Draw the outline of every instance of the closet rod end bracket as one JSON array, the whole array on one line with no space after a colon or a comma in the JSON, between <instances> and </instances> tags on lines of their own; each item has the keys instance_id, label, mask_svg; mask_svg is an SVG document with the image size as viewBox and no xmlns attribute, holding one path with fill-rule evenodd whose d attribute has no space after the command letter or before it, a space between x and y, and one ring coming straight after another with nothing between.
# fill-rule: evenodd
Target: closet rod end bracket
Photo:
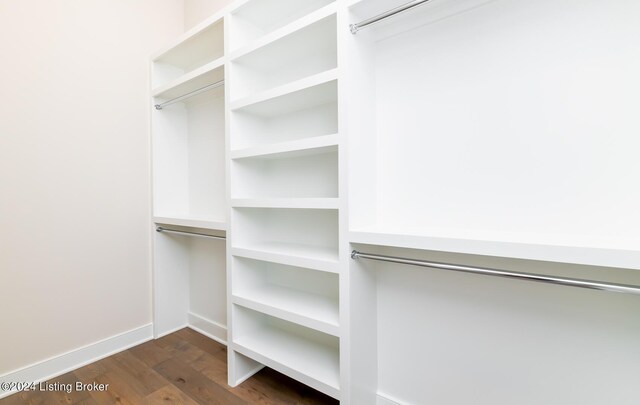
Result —
<instances>
[{"instance_id":1,"label":"closet rod end bracket","mask_svg":"<svg viewBox=\"0 0 640 405\"><path fill-rule=\"evenodd\" d=\"M350 31L354 36L359 31L359 27L358 24L350 24L349 27Z\"/></svg>"}]
</instances>

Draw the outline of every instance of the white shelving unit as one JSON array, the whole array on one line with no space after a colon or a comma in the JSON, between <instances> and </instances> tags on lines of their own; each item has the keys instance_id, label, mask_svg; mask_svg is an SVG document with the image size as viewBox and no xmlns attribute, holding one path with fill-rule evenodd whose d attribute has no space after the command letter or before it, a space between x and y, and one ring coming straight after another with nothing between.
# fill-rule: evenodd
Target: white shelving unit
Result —
<instances>
[{"instance_id":1,"label":"white shelving unit","mask_svg":"<svg viewBox=\"0 0 640 405\"><path fill-rule=\"evenodd\" d=\"M226 266L224 241L192 236L154 232L154 334L156 338L188 326L203 333L220 342L226 343L227 316L226 311ZM202 232L202 229L181 227L170 224L172 229L190 232ZM160 223L163 227L168 224Z\"/></svg>"},{"instance_id":2,"label":"white shelving unit","mask_svg":"<svg viewBox=\"0 0 640 405\"><path fill-rule=\"evenodd\" d=\"M283 36L292 31L308 24L310 19L316 18L316 14L325 12L321 8L331 5L336 0L309 0L305 1L287 0L274 0L268 3L257 1L245 1L230 13L231 26L230 31L230 51L234 52L246 48L256 48Z\"/></svg>"},{"instance_id":3,"label":"white shelving unit","mask_svg":"<svg viewBox=\"0 0 640 405\"><path fill-rule=\"evenodd\" d=\"M608 102L587 97L581 93L608 84L608 78L593 73L573 78L583 86L581 90L564 88L567 99L558 99L555 92L570 75L575 63L564 58L561 71L555 71L548 65L553 55L516 44L516 37L529 44L554 43L548 32L538 38L511 36L502 37L479 21L484 17L494 21L499 6L485 0L436 1L361 31L350 40L350 53L360 56L349 77L354 89L351 105L357 113L349 115L354 130L350 132L351 197L351 230L367 233L411 235L417 237L461 240L496 241L491 250L472 249L468 252L501 256L513 257L508 243L538 246L525 258L627 267L633 262L606 254L594 264L580 258L589 247L601 247L621 253L640 242L630 223L640 223L640 217L629 201L640 201L640 193L628 189L633 164L624 150L637 148L637 141L628 135L630 129L615 124L615 131L602 138L600 117ZM363 0L350 7L352 22L366 18L404 2ZM605 149L622 157L615 162L596 158ZM478 36L466 35L465 21L480 32ZM576 50L568 53L578 61L584 54ZM514 55L506 55L513 45L521 49ZM566 247L566 254L551 252ZM371 118L365 122L357 118L363 115ZM566 33L550 30L562 38ZM368 212L357 208L370 206ZM470 42L462 44L462 35ZM548 245L549 255L541 246ZM474 52L466 49L478 45ZM567 164L569 156L575 164Z\"/></svg>"},{"instance_id":4,"label":"white shelving unit","mask_svg":"<svg viewBox=\"0 0 640 405\"><path fill-rule=\"evenodd\" d=\"M224 85L201 93L197 91L204 87L224 80L225 70L224 45L224 18L220 14L201 24L152 58L152 103L153 223L166 229L184 232L179 234L153 231L154 269L154 336L159 337L187 326L199 331L220 342L227 343L226 249L225 240L202 237L201 235L224 236L227 229L226 211L227 207L225 157L225 120L226 108ZM155 107L175 99L179 101L160 107Z\"/></svg>"},{"instance_id":5,"label":"white shelving unit","mask_svg":"<svg viewBox=\"0 0 640 405\"><path fill-rule=\"evenodd\" d=\"M234 310L237 318L235 327L234 350L265 365L275 369L327 394L335 397L339 396L339 347L337 338L273 317L235 305Z\"/></svg>"},{"instance_id":6,"label":"white shelving unit","mask_svg":"<svg viewBox=\"0 0 640 405\"><path fill-rule=\"evenodd\" d=\"M231 210L230 270L230 317L229 384L235 386L265 365L276 369L336 398L340 397L340 266L348 259L340 253L341 228L339 214L342 205L339 189L340 163L340 138L338 110L337 6L333 1L279 1L275 5L254 0L245 2L231 14L229 28L232 53L228 67L229 95L229 155Z\"/></svg>"},{"instance_id":7,"label":"white shelving unit","mask_svg":"<svg viewBox=\"0 0 640 405\"><path fill-rule=\"evenodd\" d=\"M637 57L631 62L627 53L634 35L622 28L640 15L640 9L621 2L572 5L549 1L434 0L339 39L348 62L340 67L347 83L349 239L353 249L381 255L488 268L634 284L640 281L629 269L640 269L639 210L640 192L630 185L640 179L628 151L640 148L636 133L640 126L627 109L640 85L629 66L639 66ZM612 394L619 403L633 403L633 394L619 380L640 371L640 361L625 362L618 377L602 379L599 371L613 367L603 356L587 365L580 357L605 352L621 360L636 351L626 338L640 338L640 326L624 333L640 304L636 297L593 293L578 289L435 270L385 262L354 260L350 265L350 403L376 403L377 395L397 403L563 403L575 401L574 391L553 382L562 379L589 390L578 402L596 404ZM346 25L357 23L407 3L403 0L360 0L348 5ZM607 325L606 339L589 340L600 328L598 319L621 318ZM596 386L605 379L608 389L589 389ZM535 384L517 384L522 375ZM601 49L579 45L598 42ZM587 22L596 20L601 24L597 30ZM497 375L503 383L494 385Z\"/></svg>"},{"instance_id":8,"label":"white shelving unit","mask_svg":"<svg viewBox=\"0 0 640 405\"><path fill-rule=\"evenodd\" d=\"M393 16L352 34L349 26L407 3L403 0L238 0L152 57L152 107L224 80L224 85L152 112L153 223L170 229L228 237L225 241L154 231L154 325L157 337L188 325L228 345L228 385L237 386L266 365L348 404L403 403L513 403L529 397L536 404L563 397L563 404L574 400L557 381L583 386L581 403L601 403L608 398L638 398L626 381L640 372L636 297L549 286L349 258L353 249L390 256L640 285L640 181L638 123L633 107L640 90L636 38L640 6L622 0L592 1L575 2L503 0L433 0ZM504 390L486 391L493 375L510 382ZM586 353L610 353L590 360L571 351L573 343ZM594 371L588 364L622 371L613 377ZM523 383L546 380L550 395ZM477 400L458 389L461 384L487 396ZM567 363L585 364L576 375Z\"/></svg>"},{"instance_id":9,"label":"white shelving unit","mask_svg":"<svg viewBox=\"0 0 640 405\"><path fill-rule=\"evenodd\" d=\"M329 199L338 197L338 151L336 146L327 148L317 148L302 156L295 156L280 154L275 157L270 154L267 158L256 157L233 160L233 169L236 174L236 181L234 185L232 196L236 198L282 198Z\"/></svg>"},{"instance_id":10,"label":"white shelving unit","mask_svg":"<svg viewBox=\"0 0 640 405\"><path fill-rule=\"evenodd\" d=\"M234 91L232 102L253 94L257 94L336 68L337 64L336 20L335 7L329 7L318 16L323 18L308 25L270 43L233 58L230 62L235 73L232 80Z\"/></svg>"},{"instance_id":11,"label":"white shelving unit","mask_svg":"<svg viewBox=\"0 0 640 405\"><path fill-rule=\"evenodd\" d=\"M152 57L152 87L155 93L172 86L178 85L182 82L189 80L195 75L203 74L213 66L215 67L224 55L224 20L215 15L216 21L211 22L211 19L191 30Z\"/></svg>"},{"instance_id":12,"label":"white shelving unit","mask_svg":"<svg viewBox=\"0 0 640 405\"><path fill-rule=\"evenodd\" d=\"M328 135L338 134L337 91L337 72L332 70L256 95L246 97L233 104L231 114L231 124L236 134L231 140L231 150L235 152L246 148L259 147Z\"/></svg>"},{"instance_id":13,"label":"white shelving unit","mask_svg":"<svg viewBox=\"0 0 640 405\"><path fill-rule=\"evenodd\" d=\"M271 262L248 259L237 256L234 260L236 271L238 275L237 283L234 285L233 298L234 303L314 329L339 337L339 312L337 296L338 288L338 274L304 268L282 265Z\"/></svg>"}]
</instances>

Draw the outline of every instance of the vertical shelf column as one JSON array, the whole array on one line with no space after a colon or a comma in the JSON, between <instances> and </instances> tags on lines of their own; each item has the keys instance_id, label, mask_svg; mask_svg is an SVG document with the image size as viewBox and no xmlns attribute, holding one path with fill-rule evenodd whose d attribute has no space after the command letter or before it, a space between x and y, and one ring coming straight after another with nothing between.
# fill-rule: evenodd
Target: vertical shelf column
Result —
<instances>
[{"instance_id":1,"label":"vertical shelf column","mask_svg":"<svg viewBox=\"0 0 640 405\"><path fill-rule=\"evenodd\" d=\"M226 107L223 81L225 73L224 38L225 23L222 11L183 35L179 40L156 54L151 61L152 156L153 268L153 310L154 336L157 338L185 327L190 327L222 343L227 342L226 249L224 240L202 237L202 235L224 236L227 226L226 211L228 206L225 191L225 117ZM156 226L180 232L156 232Z\"/></svg>"},{"instance_id":2,"label":"vertical shelf column","mask_svg":"<svg viewBox=\"0 0 640 405\"><path fill-rule=\"evenodd\" d=\"M346 241L341 213L343 204L340 189L342 171L340 122L338 97L339 75L337 52L337 6L333 0L300 1L282 1L279 7L266 7L261 0L251 0L230 13L228 30L234 35L227 72L228 92L228 167L230 238L228 242L229 348L229 385L236 386L264 366L270 367L333 397L341 398L340 365L342 330L340 315L340 294L341 272L348 260L340 241Z\"/></svg>"}]
</instances>

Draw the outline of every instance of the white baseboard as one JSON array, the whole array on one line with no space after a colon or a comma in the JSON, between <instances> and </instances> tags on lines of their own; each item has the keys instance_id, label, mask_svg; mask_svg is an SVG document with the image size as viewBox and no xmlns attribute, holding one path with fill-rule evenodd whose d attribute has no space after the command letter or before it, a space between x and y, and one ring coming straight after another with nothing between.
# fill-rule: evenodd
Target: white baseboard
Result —
<instances>
[{"instance_id":1,"label":"white baseboard","mask_svg":"<svg viewBox=\"0 0 640 405\"><path fill-rule=\"evenodd\" d=\"M189 327L188 323L184 324L162 332L155 332L154 337L154 339L158 339L176 332L182 329Z\"/></svg>"},{"instance_id":2,"label":"white baseboard","mask_svg":"<svg viewBox=\"0 0 640 405\"><path fill-rule=\"evenodd\" d=\"M216 322L193 313L189 311L188 316L188 327L220 343L226 346L227 344L227 327Z\"/></svg>"},{"instance_id":3,"label":"white baseboard","mask_svg":"<svg viewBox=\"0 0 640 405\"><path fill-rule=\"evenodd\" d=\"M377 394L377 404L375 405L404 405L403 403L396 399L391 397L387 394L379 392Z\"/></svg>"},{"instance_id":4,"label":"white baseboard","mask_svg":"<svg viewBox=\"0 0 640 405\"><path fill-rule=\"evenodd\" d=\"M32 382L37 383L45 381L74 370L96 361L150 340L153 338L153 328L151 323L132 330L124 332L88 345L70 351L33 364L11 372L0 377L0 381L5 382ZM16 392L17 391L0 391L0 398L3 398Z\"/></svg>"}]
</instances>

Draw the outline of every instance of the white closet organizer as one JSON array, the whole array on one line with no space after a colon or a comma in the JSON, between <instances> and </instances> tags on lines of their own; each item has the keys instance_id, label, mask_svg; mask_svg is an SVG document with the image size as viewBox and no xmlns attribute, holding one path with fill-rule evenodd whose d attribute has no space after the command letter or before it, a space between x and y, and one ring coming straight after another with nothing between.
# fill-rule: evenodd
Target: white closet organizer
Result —
<instances>
[{"instance_id":1,"label":"white closet organizer","mask_svg":"<svg viewBox=\"0 0 640 405\"><path fill-rule=\"evenodd\" d=\"M264 365L271 367L336 398L340 396L340 313L339 309L340 229L338 84L336 4L329 1L285 1L267 2L255 0L246 2L230 15L231 52L228 70L230 110L229 116L231 233L229 268L230 285L229 384L233 386L243 381Z\"/></svg>"},{"instance_id":2,"label":"white closet organizer","mask_svg":"<svg viewBox=\"0 0 640 405\"><path fill-rule=\"evenodd\" d=\"M560 25L566 11L545 2L531 10L532 17L551 25L534 30L518 26L520 1L463 0L459 1L434 0L365 28L351 37L349 54L359 55L350 66L350 83L355 88L350 98L350 142L351 240L358 242L437 250L618 267L639 267L638 238L640 192L632 186L637 168L628 151L639 148L634 125L624 125L628 112L611 108L610 99L590 96L606 86L618 105L632 103L631 92L622 89L630 83L582 68L582 61L591 60L594 50L579 47ZM358 22L406 2L362 0L350 8L351 22ZM624 32L606 29L583 33L589 40L624 42ZM602 55L608 64L623 66L638 64L622 53L616 56ZM601 158L603 152L621 156L615 161ZM502 17L505 11L514 17L511 22ZM553 38L563 38L561 45Z\"/></svg>"},{"instance_id":3,"label":"white closet organizer","mask_svg":"<svg viewBox=\"0 0 640 405\"><path fill-rule=\"evenodd\" d=\"M226 254L224 236L227 225L226 215L225 128L224 55L224 24L222 18L216 18L191 31L152 59L152 150L153 172L153 222L163 228L183 233L153 231L154 249L154 335L158 337L187 326L194 328L221 342L226 342L227 309L226 300ZM205 235L213 235L223 238L209 238Z\"/></svg>"},{"instance_id":4,"label":"white closet organizer","mask_svg":"<svg viewBox=\"0 0 640 405\"><path fill-rule=\"evenodd\" d=\"M154 232L154 324L156 337L188 325L228 344L228 383L235 387L266 365L348 404L475 402L449 383L473 387L481 403L514 403L527 396L548 404L551 397L572 401L567 390L553 381L591 381L581 402L591 403L613 391L622 404L633 395L626 378L640 373L639 324L631 314L640 309L636 294L640 267L640 194L637 157L639 124L632 107L640 90L636 43L640 6L621 0L539 0L237 0L152 58L153 221L157 226L186 233ZM580 376L572 374L571 364L587 364L567 349L570 341L586 352L612 354L594 362L605 369L621 364L615 379L582 367ZM531 372L532 379L549 383L548 394L515 380L504 390L484 389L493 373L504 380ZM588 284L609 293L570 288L576 280L599 280ZM592 338L591 323L612 334ZM485 275L446 272L448 262L460 269ZM490 277L491 269L503 269L510 279ZM546 364L563 375L548 379ZM525 352L518 342L527 342L533 353ZM529 283L524 278L557 284Z\"/></svg>"},{"instance_id":5,"label":"white closet organizer","mask_svg":"<svg viewBox=\"0 0 640 405\"><path fill-rule=\"evenodd\" d=\"M632 405L636 393L627 384L640 370L640 352L632 342L640 337L638 296L585 290L417 267L401 263L439 262L557 277L603 280L638 286L640 279L636 270L640 268L638 202L638 162L631 159L629 150L638 150L638 122L628 108L640 83L631 71L640 67L640 59L629 54L633 35L624 28L640 15L640 7L623 3L498 0L432 1L383 19L345 38L348 58L346 77L349 87L348 108L349 238L353 248L377 258L398 257L394 263L357 259L350 264L351 403L376 403L375 391L356 387L374 387L383 403L595 403L611 401ZM355 24L407 3L403 0L361 0L348 7L349 23ZM603 379L600 370L614 370L616 375ZM589 393L567 389L566 382ZM598 30L586 21L601 21ZM603 48L580 45L600 43ZM604 354L596 359L587 353ZM607 330L599 339L597 330Z\"/></svg>"},{"instance_id":6,"label":"white closet organizer","mask_svg":"<svg viewBox=\"0 0 640 405\"><path fill-rule=\"evenodd\" d=\"M166 227L188 233L182 234L154 231L154 335L159 337L184 327L189 326L221 342L226 342L226 284L225 243L224 239L204 237L201 229L179 227L172 225ZM208 231L209 234L222 237L222 234Z\"/></svg>"}]
</instances>

